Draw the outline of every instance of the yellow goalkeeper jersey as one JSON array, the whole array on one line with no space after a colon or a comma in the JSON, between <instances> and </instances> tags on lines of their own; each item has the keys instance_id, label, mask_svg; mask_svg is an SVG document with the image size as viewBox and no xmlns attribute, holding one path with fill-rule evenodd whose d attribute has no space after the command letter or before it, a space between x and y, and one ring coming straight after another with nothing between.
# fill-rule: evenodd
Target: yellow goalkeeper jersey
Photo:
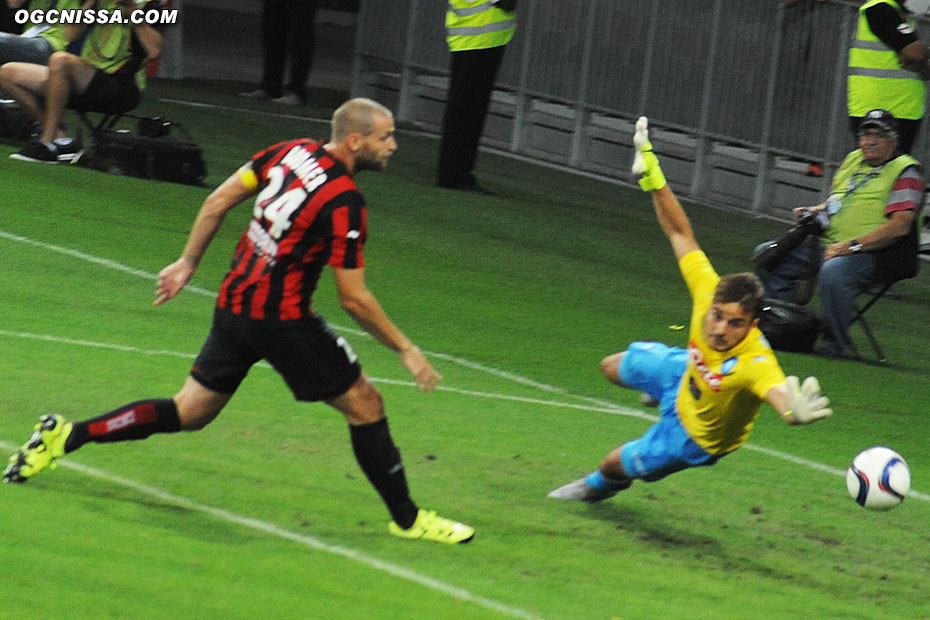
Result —
<instances>
[{"instance_id":1,"label":"yellow goalkeeper jersey","mask_svg":"<svg viewBox=\"0 0 930 620\"><path fill-rule=\"evenodd\" d=\"M715 288L720 278L702 251L692 251L680 259L679 267L691 293L693 304L688 340L688 364L680 385L676 402L678 414L682 425L695 442L711 454L721 455L733 451L747 440L760 406L769 390L785 381L785 376L769 345L758 328L753 328L743 340L730 350L722 352L711 349L704 336L703 325L704 318L712 303Z\"/></svg>"}]
</instances>

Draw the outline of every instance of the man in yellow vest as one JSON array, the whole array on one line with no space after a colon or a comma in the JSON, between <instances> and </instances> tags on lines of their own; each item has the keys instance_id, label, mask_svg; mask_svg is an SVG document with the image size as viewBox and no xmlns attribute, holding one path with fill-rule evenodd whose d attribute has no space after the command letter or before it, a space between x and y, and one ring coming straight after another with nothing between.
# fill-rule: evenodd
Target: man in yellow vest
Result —
<instances>
[{"instance_id":1,"label":"man in yellow vest","mask_svg":"<svg viewBox=\"0 0 930 620\"><path fill-rule=\"evenodd\" d=\"M94 11L97 22L70 23L64 28L67 41L80 40L88 26L92 26L83 43L80 56L64 51L56 52L49 57L48 66L26 63L8 63L0 67L0 88L9 93L33 119L44 126L40 138L9 157L18 160L53 164L72 161L78 150L77 144L64 130L61 123L65 109L123 115L136 107L145 84L145 63L159 55L162 44L162 36L155 27L133 15L135 11L156 13L162 11L158 0L83 0L81 11Z\"/></svg>"},{"instance_id":2,"label":"man in yellow vest","mask_svg":"<svg viewBox=\"0 0 930 620\"><path fill-rule=\"evenodd\" d=\"M808 213L822 224L820 235L811 235L778 264L762 268L757 263L756 270L765 287L767 297L793 302L797 300L797 286L816 274L824 323L823 339L818 353L830 357L844 357L849 347L848 328L853 317L855 297L875 283L900 280L915 275L917 266L918 220L924 200L924 183L918 161L898 149L897 120L888 110L874 109L866 114L859 126L858 137L860 148L849 153L834 177L830 197L818 206L794 209L796 219ZM758 252L772 243L759 245Z\"/></svg>"},{"instance_id":3,"label":"man in yellow vest","mask_svg":"<svg viewBox=\"0 0 930 620\"><path fill-rule=\"evenodd\" d=\"M851 131L855 134L865 113L876 108L886 109L894 115L898 121L899 149L909 154L919 129L925 106L925 81L930 79L930 48L916 38L914 21L905 5L907 0L868 0L860 7L856 34L850 49L848 65L848 107Z\"/></svg>"},{"instance_id":4,"label":"man in yellow vest","mask_svg":"<svg viewBox=\"0 0 930 620\"><path fill-rule=\"evenodd\" d=\"M445 23L447 40L451 53L450 81L438 159L437 184L441 187L479 193L490 193L479 185L473 173L476 161L479 142L484 125L496 76L505 50L514 33L516 0L449 0Z\"/></svg>"}]
</instances>

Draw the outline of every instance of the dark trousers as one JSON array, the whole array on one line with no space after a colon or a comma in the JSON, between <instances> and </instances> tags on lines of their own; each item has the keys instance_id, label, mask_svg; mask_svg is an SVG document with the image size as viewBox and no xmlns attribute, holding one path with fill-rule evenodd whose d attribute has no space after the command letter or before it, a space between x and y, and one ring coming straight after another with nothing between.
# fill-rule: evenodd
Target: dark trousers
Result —
<instances>
[{"instance_id":1,"label":"dark trousers","mask_svg":"<svg viewBox=\"0 0 930 620\"><path fill-rule=\"evenodd\" d=\"M899 139L898 149L904 153L910 154L915 140L921 124L921 119L912 120L908 119L897 119ZM858 148L858 127L863 117L849 117L849 125L853 135L855 147Z\"/></svg>"},{"instance_id":2,"label":"dark trousers","mask_svg":"<svg viewBox=\"0 0 930 620\"><path fill-rule=\"evenodd\" d=\"M451 74L438 159L437 182L440 186L452 187L473 185L476 181L472 173L476 162L479 142L489 107L491 94L506 46L493 48L452 52L451 57Z\"/></svg>"},{"instance_id":3,"label":"dark trousers","mask_svg":"<svg viewBox=\"0 0 930 620\"><path fill-rule=\"evenodd\" d=\"M315 46L315 35L314 26L318 0L263 0L262 18L263 68L262 88L273 97L279 97L283 94L282 87L286 62L290 60L289 80L285 88L305 101L307 97L306 85L310 70Z\"/></svg>"}]
</instances>

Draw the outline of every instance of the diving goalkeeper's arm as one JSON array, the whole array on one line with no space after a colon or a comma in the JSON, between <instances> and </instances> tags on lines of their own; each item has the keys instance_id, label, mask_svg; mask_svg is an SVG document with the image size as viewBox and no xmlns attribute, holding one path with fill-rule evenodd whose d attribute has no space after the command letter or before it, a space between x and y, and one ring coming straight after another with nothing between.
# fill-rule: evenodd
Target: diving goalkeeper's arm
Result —
<instances>
[{"instance_id":1,"label":"diving goalkeeper's arm","mask_svg":"<svg viewBox=\"0 0 930 620\"><path fill-rule=\"evenodd\" d=\"M632 169L633 174L639 177L639 184L643 190L649 192L652 198L658 220L662 229L670 241L676 256L679 260L685 255L700 248L694 237L691 225L681 205L667 183L651 144L648 133L648 119L641 116L637 122L634 138L635 154Z\"/></svg>"},{"instance_id":2,"label":"diving goalkeeper's arm","mask_svg":"<svg viewBox=\"0 0 930 620\"><path fill-rule=\"evenodd\" d=\"M788 424L793 425L807 424L831 416L832 410L828 407L829 399L821 394L819 383L815 377L809 377L801 384L797 376L787 376L786 383L770 389L765 399L782 417Z\"/></svg>"}]
</instances>

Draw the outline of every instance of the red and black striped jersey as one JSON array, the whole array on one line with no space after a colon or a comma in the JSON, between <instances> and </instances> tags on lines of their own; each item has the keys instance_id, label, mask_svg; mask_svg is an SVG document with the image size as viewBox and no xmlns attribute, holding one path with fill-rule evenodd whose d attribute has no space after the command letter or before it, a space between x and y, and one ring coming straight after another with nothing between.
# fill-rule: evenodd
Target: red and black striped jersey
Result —
<instances>
[{"instance_id":1,"label":"red and black striped jersey","mask_svg":"<svg viewBox=\"0 0 930 620\"><path fill-rule=\"evenodd\" d=\"M257 154L239 170L244 183L258 189L251 220L238 245L219 293L218 306L255 319L276 318L280 320L298 319L310 313L312 296L325 264L348 269L364 267L362 250L367 234L365 201L342 162L328 154L322 142L300 139L274 145Z\"/></svg>"}]
</instances>

